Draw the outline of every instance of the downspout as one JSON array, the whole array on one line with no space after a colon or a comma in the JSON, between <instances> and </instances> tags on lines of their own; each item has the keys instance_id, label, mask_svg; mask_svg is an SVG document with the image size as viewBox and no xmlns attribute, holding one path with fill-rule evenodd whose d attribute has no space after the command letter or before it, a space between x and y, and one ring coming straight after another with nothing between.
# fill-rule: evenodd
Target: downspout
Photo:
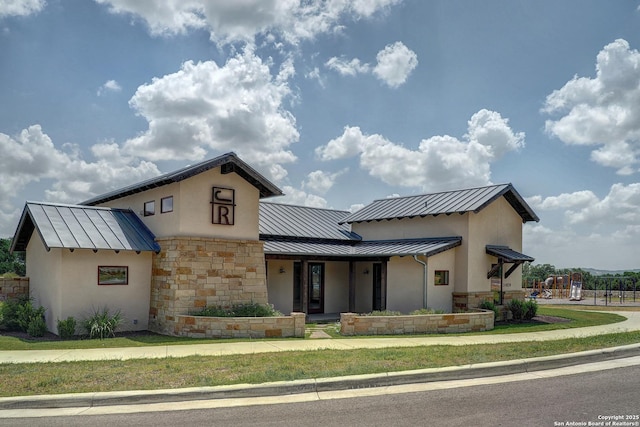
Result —
<instances>
[{"instance_id":1,"label":"downspout","mask_svg":"<svg viewBox=\"0 0 640 427\"><path fill-rule=\"evenodd\" d=\"M427 285L428 271L428 267L427 263L422 261L418 259L417 254L414 254L413 257L415 261L423 265L424 274L423 281L423 308L428 308L427 303Z\"/></svg>"}]
</instances>

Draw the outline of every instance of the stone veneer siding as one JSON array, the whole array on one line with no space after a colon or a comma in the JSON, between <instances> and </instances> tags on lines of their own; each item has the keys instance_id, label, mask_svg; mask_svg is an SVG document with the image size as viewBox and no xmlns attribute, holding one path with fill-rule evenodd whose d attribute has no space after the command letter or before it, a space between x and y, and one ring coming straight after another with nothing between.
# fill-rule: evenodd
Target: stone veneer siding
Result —
<instances>
[{"instance_id":1,"label":"stone veneer siding","mask_svg":"<svg viewBox=\"0 0 640 427\"><path fill-rule=\"evenodd\" d=\"M22 296L29 296L29 278L19 277L21 278L0 278L0 301L4 301L8 299L16 298Z\"/></svg>"},{"instance_id":2,"label":"stone veneer siding","mask_svg":"<svg viewBox=\"0 0 640 427\"><path fill-rule=\"evenodd\" d=\"M488 301L493 302L493 292L471 292L467 293L461 292L453 292L453 311L456 312L466 312L465 311L478 308L484 301ZM524 290L515 290L513 291L504 291L503 305L498 305L498 317L496 320L502 321L510 318L510 313L507 306L511 300L515 299L524 300L526 294Z\"/></svg>"},{"instance_id":3,"label":"stone veneer siding","mask_svg":"<svg viewBox=\"0 0 640 427\"><path fill-rule=\"evenodd\" d=\"M262 242L258 241L217 239L192 237L171 237L156 239L162 250L153 256L149 321L149 329L159 333L174 335L178 333L178 316L209 306L229 307L234 304L251 303L267 304L267 294L265 262Z\"/></svg>"},{"instance_id":4,"label":"stone veneer siding","mask_svg":"<svg viewBox=\"0 0 640 427\"><path fill-rule=\"evenodd\" d=\"M362 316L352 313L342 313L340 318L341 328L341 334L349 336L360 335L391 335L433 333L450 333L473 332L490 330L494 329L494 312L487 310L478 310L464 313L419 315L395 316Z\"/></svg>"},{"instance_id":5,"label":"stone veneer siding","mask_svg":"<svg viewBox=\"0 0 640 427\"><path fill-rule=\"evenodd\" d=\"M242 317L238 318L222 317L206 317L200 316L178 315L175 330L176 335L198 338L273 338L296 337L305 338L305 313L292 313L291 316L269 317Z\"/></svg>"}]
</instances>

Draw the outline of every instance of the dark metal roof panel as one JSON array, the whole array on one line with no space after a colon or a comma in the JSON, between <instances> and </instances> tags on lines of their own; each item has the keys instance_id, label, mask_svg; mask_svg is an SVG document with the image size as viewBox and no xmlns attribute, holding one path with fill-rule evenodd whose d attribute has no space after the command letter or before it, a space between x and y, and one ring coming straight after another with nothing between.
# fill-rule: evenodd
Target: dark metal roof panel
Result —
<instances>
[{"instance_id":1,"label":"dark metal roof panel","mask_svg":"<svg viewBox=\"0 0 640 427\"><path fill-rule=\"evenodd\" d=\"M14 238L12 250L24 251L34 229L36 229L46 248L89 249L98 250L103 249L116 250L149 251L159 252L160 248L153 234L131 210L101 208L73 205L49 204L27 202L22 216L31 220L22 220Z\"/></svg>"},{"instance_id":2,"label":"dark metal roof panel","mask_svg":"<svg viewBox=\"0 0 640 427\"><path fill-rule=\"evenodd\" d=\"M438 253L451 249L460 245L462 241L461 237L446 237L442 238L405 239L376 241L365 241L353 243L316 240L311 239L307 240L268 239L264 241L264 248L265 254L321 256L347 256L351 257L392 256L400 256L421 255L432 256Z\"/></svg>"},{"instance_id":3,"label":"dark metal roof panel","mask_svg":"<svg viewBox=\"0 0 640 427\"><path fill-rule=\"evenodd\" d=\"M237 157L236 153L230 152L218 157L185 167L175 171L153 178L110 192L106 193L82 202L81 205L87 205L92 206L107 202L162 186L181 181L188 178L218 167L222 167L222 173L227 173L234 172L254 186L260 191L261 198L283 195L282 191L274 184L272 183L246 163Z\"/></svg>"},{"instance_id":4,"label":"dark metal roof panel","mask_svg":"<svg viewBox=\"0 0 640 427\"><path fill-rule=\"evenodd\" d=\"M342 219L342 223L350 223L378 221L404 218L421 217L433 215L474 212L478 212L498 198L504 196L522 218L523 222L530 221L538 221L539 219L510 183L483 187L443 192L413 196L379 199L358 211L349 215Z\"/></svg>"},{"instance_id":5,"label":"dark metal roof panel","mask_svg":"<svg viewBox=\"0 0 640 427\"><path fill-rule=\"evenodd\" d=\"M291 205L260 202L259 215L259 231L260 235L283 236L302 238L309 238L354 241L360 240L359 236L351 231L350 224L339 224L340 220L350 213L336 210L315 208Z\"/></svg>"},{"instance_id":6,"label":"dark metal roof panel","mask_svg":"<svg viewBox=\"0 0 640 427\"><path fill-rule=\"evenodd\" d=\"M486 253L495 257L500 258L509 263L516 262L526 262L524 261L532 262L535 260L534 258L516 251L512 249L507 246L493 245L486 245Z\"/></svg>"}]
</instances>

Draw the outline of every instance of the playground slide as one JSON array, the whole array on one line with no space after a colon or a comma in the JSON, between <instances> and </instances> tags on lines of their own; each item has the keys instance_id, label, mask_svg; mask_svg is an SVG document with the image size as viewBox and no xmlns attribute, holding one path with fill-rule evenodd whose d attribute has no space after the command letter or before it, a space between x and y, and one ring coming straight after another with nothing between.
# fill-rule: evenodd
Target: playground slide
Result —
<instances>
[{"instance_id":1,"label":"playground slide","mask_svg":"<svg viewBox=\"0 0 640 427\"><path fill-rule=\"evenodd\" d=\"M573 282L571 283L570 296L570 301L578 301L582 299L581 290L582 292L582 283L580 282Z\"/></svg>"}]
</instances>

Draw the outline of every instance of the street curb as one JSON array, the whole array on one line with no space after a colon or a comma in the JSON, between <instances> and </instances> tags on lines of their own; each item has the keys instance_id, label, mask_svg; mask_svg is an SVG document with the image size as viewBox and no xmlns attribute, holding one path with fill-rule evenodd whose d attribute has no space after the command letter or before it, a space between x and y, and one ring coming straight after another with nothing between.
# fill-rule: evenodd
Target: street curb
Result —
<instances>
[{"instance_id":1,"label":"street curb","mask_svg":"<svg viewBox=\"0 0 640 427\"><path fill-rule=\"evenodd\" d=\"M441 381L469 379L530 372L567 367L582 364L636 356L640 356L640 343L623 346L569 354L469 365L361 375L265 383L256 385L248 384L208 387L199 387L178 389L129 391L27 396L0 398L0 410L62 408L88 407L143 404L204 400L260 397L359 389Z\"/></svg>"}]
</instances>

